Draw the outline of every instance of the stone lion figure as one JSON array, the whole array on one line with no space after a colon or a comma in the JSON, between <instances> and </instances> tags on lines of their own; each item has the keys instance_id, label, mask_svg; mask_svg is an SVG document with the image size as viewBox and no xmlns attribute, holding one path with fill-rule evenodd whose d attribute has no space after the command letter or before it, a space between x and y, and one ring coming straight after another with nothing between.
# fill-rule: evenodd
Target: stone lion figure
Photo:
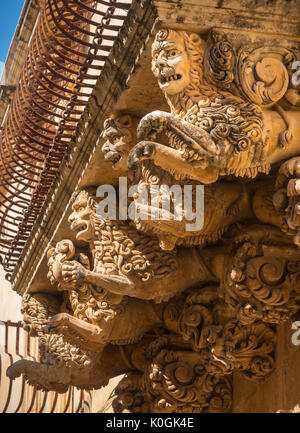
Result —
<instances>
[{"instance_id":1,"label":"stone lion figure","mask_svg":"<svg viewBox=\"0 0 300 433\"><path fill-rule=\"evenodd\" d=\"M269 104L252 103L255 98L249 90L249 98L239 92L240 86L234 85L237 78L232 71L231 87L224 90L224 84L219 80L210 80L205 63L208 49L205 42L198 34L172 30L162 30L157 33L152 49L152 70L167 100L171 112L155 111L143 117L138 126L138 138L139 142L131 152L129 159L129 167L134 168L142 159L152 159L155 164L172 173L179 179L187 177L205 184L216 182L220 176L231 175L254 178L259 173L268 173L272 164L296 154L299 148L300 118L299 111L285 111L277 104L282 93L270 100ZM169 145L163 145L154 141L158 134L163 132L169 137ZM279 73L285 66L272 58L273 74ZM272 81L264 93L272 94ZM260 63L260 69L267 68L266 62ZM231 45L227 44L227 51L232 50Z\"/></svg>"}]
</instances>

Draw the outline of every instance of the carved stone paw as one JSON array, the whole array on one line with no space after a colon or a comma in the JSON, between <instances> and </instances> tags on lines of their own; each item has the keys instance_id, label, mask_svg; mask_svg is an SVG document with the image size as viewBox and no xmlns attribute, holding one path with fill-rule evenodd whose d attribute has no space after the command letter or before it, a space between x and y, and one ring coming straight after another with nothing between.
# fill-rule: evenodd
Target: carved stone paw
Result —
<instances>
[{"instance_id":1,"label":"carved stone paw","mask_svg":"<svg viewBox=\"0 0 300 433\"><path fill-rule=\"evenodd\" d=\"M162 111L155 111L150 113L142 118L138 126L137 131L137 136L139 141L146 140L155 140L157 135L162 132L163 132L166 126L167 120L171 115Z\"/></svg>"},{"instance_id":2,"label":"carved stone paw","mask_svg":"<svg viewBox=\"0 0 300 433\"><path fill-rule=\"evenodd\" d=\"M47 327L50 329L53 328L58 328L58 329L69 326L70 320L72 316L66 313L60 313L55 315L50 318L49 319Z\"/></svg>"},{"instance_id":3,"label":"carved stone paw","mask_svg":"<svg viewBox=\"0 0 300 433\"><path fill-rule=\"evenodd\" d=\"M137 168L139 163L143 160L152 158L155 152L156 143L148 141L142 141L137 144L131 151L128 158L128 168L131 169L135 169Z\"/></svg>"},{"instance_id":4,"label":"carved stone paw","mask_svg":"<svg viewBox=\"0 0 300 433\"><path fill-rule=\"evenodd\" d=\"M76 261L67 261L62 264L62 278L64 283L67 283L73 285L81 285L85 280L86 275L87 271L83 265Z\"/></svg>"},{"instance_id":5,"label":"carved stone paw","mask_svg":"<svg viewBox=\"0 0 300 433\"><path fill-rule=\"evenodd\" d=\"M280 168L276 183L276 192L273 197L273 203L275 208L282 218L282 230L288 234L294 236L294 243L300 247L300 157L295 157L283 163Z\"/></svg>"},{"instance_id":6,"label":"carved stone paw","mask_svg":"<svg viewBox=\"0 0 300 433\"><path fill-rule=\"evenodd\" d=\"M8 377L12 380L16 379L16 378L21 376L21 375L24 371L24 364L21 359L20 361L15 362L15 363L8 367L6 373Z\"/></svg>"}]
</instances>

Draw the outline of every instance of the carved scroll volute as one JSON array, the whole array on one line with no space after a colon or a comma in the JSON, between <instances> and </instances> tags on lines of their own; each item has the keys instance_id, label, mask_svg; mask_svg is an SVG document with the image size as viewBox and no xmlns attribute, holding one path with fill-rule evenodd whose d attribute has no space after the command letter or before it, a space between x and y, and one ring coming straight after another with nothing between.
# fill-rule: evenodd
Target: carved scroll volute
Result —
<instances>
[{"instance_id":1,"label":"carved scroll volute","mask_svg":"<svg viewBox=\"0 0 300 433\"><path fill-rule=\"evenodd\" d=\"M279 248L264 244L257 244L245 241L237 250L233 260L233 265L227 276L227 284L225 290L225 302L235 310L241 323L245 325L249 325L257 320L262 320L268 323L280 323L288 319L299 310L296 292L298 286L299 274L299 266L296 256L297 250L291 249L283 245ZM276 236L274 231L272 236ZM292 255L296 254L292 260Z\"/></svg>"},{"instance_id":2,"label":"carved scroll volute","mask_svg":"<svg viewBox=\"0 0 300 433\"><path fill-rule=\"evenodd\" d=\"M264 47L252 49L248 47L240 49L237 60L236 71L236 78L240 90L248 100L266 108L271 106L281 99L285 94L289 86L289 78L288 69L295 58L294 54L290 51L284 48L278 47Z\"/></svg>"},{"instance_id":3,"label":"carved scroll volute","mask_svg":"<svg viewBox=\"0 0 300 433\"><path fill-rule=\"evenodd\" d=\"M198 354L192 351L172 350L163 349L149 366L145 373L143 383L146 397L151 403L151 411L157 413L208 412L229 412L232 402L232 395L231 376L225 377L208 374L205 369L203 362Z\"/></svg>"},{"instance_id":4,"label":"carved scroll volute","mask_svg":"<svg viewBox=\"0 0 300 433\"><path fill-rule=\"evenodd\" d=\"M219 88L225 90L229 89L234 79L234 72L235 54L234 49L223 32L212 30L209 37L208 43L208 47L205 52L204 59L204 70L205 78L211 83L215 85Z\"/></svg>"}]
</instances>

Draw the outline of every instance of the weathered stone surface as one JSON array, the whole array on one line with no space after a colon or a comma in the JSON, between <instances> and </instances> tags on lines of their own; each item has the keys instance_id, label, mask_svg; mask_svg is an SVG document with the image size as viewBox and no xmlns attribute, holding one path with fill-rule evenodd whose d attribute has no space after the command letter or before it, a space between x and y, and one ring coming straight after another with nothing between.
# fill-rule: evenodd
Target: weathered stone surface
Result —
<instances>
[{"instance_id":1,"label":"weathered stone surface","mask_svg":"<svg viewBox=\"0 0 300 433\"><path fill-rule=\"evenodd\" d=\"M20 360L8 369L11 379L23 374L28 381L45 389L65 392L70 384L85 389L100 389L112 378L123 375L116 389L112 409L117 412L224 412L293 411L299 403L298 347L291 343L291 323L296 321L300 310L299 221L299 84L292 78L294 62L299 58L298 17L294 1L254 2L247 1L199 2L191 1L154 1L155 10L147 1L136 6L140 21L127 20L124 31L135 28L123 45L124 61L115 47L112 56L119 68L106 66L80 125L72 152L63 162L64 169L52 191L55 202L45 204L44 226L37 228L14 276L15 287L23 294L24 322L39 339L41 362ZM181 187L204 185L204 224L194 232L186 231L187 216L181 208L178 215L174 195L169 196L170 208L157 222L148 217L166 198L161 190L157 203L140 202L142 186L149 192L160 186L171 187L176 184ZM128 186L139 186L129 203L141 210L146 219L103 218L99 215L96 188L103 183L116 185L119 176L127 177ZM198 210L196 194L191 197L191 208ZM160 22L160 29L153 32L156 12ZM150 66L150 41L152 45L152 58ZM151 67L156 81L149 76Z\"/></svg>"}]
</instances>

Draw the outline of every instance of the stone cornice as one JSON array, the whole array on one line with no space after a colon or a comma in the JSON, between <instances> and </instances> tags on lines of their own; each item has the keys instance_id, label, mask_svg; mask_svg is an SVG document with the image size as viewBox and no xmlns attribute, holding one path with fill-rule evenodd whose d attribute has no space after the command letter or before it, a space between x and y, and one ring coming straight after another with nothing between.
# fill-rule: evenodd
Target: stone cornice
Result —
<instances>
[{"instance_id":1,"label":"stone cornice","mask_svg":"<svg viewBox=\"0 0 300 433\"><path fill-rule=\"evenodd\" d=\"M223 29L235 29L239 31L247 31L269 35L274 35L284 37L289 36L300 37L300 31L299 2L296 0L278 0L270 2L264 0L252 1L225 0L221 1L217 0L190 0L186 1L176 0L154 0L154 5L157 7L158 15L163 25L167 25L168 27L195 31L204 33L210 29L213 23L214 26Z\"/></svg>"}]
</instances>

